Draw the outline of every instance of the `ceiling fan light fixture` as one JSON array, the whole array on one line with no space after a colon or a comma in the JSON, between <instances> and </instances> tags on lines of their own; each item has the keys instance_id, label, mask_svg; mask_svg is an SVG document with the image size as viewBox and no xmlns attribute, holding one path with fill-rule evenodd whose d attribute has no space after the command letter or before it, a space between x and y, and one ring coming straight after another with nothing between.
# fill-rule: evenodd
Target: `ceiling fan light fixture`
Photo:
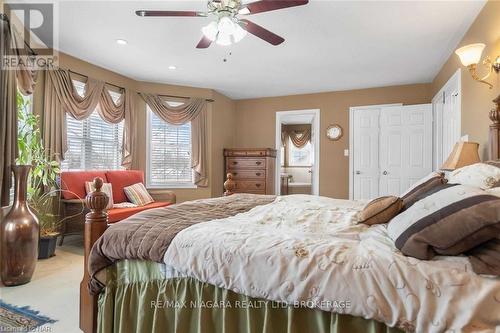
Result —
<instances>
[{"instance_id":1,"label":"ceiling fan light fixture","mask_svg":"<svg viewBox=\"0 0 500 333\"><path fill-rule=\"evenodd\" d=\"M212 22L206 26L202 28L202 32L209 40L214 41L217 39L218 32L219 32L218 28L218 24L216 22Z\"/></svg>"},{"instance_id":2,"label":"ceiling fan light fixture","mask_svg":"<svg viewBox=\"0 0 500 333\"><path fill-rule=\"evenodd\" d=\"M216 43L219 45L224 46L228 46L232 44L231 35L227 34L226 34L219 32Z\"/></svg>"},{"instance_id":3,"label":"ceiling fan light fixture","mask_svg":"<svg viewBox=\"0 0 500 333\"><path fill-rule=\"evenodd\" d=\"M234 42L237 43L243 39L247 34L247 31L240 26L236 24L236 26L235 30L233 34Z\"/></svg>"},{"instance_id":4,"label":"ceiling fan light fixture","mask_svg":"<svg viewBox=\"0 0 500 333\"><path fill-rule=\"evenodd\" d=\"M228 35L232 35L235 31L236 29L236 25L230 17L224 16L225 17L221 17L218 23L218 30L220 34Z\"/></svg>"}]
</instances>

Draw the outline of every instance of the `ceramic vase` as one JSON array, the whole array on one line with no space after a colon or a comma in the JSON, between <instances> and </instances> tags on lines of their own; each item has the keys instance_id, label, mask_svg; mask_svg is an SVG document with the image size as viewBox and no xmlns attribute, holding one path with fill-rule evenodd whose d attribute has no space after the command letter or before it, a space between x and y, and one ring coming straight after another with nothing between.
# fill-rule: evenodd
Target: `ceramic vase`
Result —
<instances>
[{"instance_id":1,"label":"ceramic vase","mask_svg":"<svg viewBox=\"0 0 500 333\"><path fill-rule=\"evenodd\" d=\"M31 167L30 165L17 165L12 167L15 179L15 192L14 201L12 207L0 224L0 278L5 286L14 286L28 283L31 279L35 269L38 255L39 227L38 219L30 210L27 203L27 187L28 177Z\"/></svg>"}]
</instances>

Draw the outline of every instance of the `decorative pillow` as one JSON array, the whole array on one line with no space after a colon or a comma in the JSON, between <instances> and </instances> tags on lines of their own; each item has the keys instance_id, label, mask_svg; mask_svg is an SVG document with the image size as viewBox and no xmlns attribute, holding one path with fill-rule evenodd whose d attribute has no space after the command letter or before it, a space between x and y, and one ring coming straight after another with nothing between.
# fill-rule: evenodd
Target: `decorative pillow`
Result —
<instances>
[{"instance_id":1,"label":"decorative pillow","mask_svg":"<svg viewBox=\"0 0 500 333\"><path fill-rule=\"evenodd\" d=\"M482 274L495 275L500 276L500 235L495 238L476 247L467 253L468 256L474 271L478 274ZM500 228L497 233L500 234Z\"/></svg>"},{"instance_id":2,"label":"decorative pillow","mask_svg":"<svg viewBox=\"0 0 500 333\"><path fill-rule=\"evenodd\" d=\"M485 163L490 165L495 166L499 168L500 168L500 159L498 160L490 160L483 163Z\"/></svg>"},{"instance_id":3,"label":"decorative pillow","mask_svg":"<svg viewBox=\"0 0 500 333\"><path fill-rule=\"evenodd\" d=\"M500 186L500 167L492 164L484 163L478 163L463 167L451 172L448 178L449 183L454 183L463 185L467 185L484 189L486 189Z\"/></svg>"},{"instance_id":4,"label":"decorative pillow","mask_svg":"<svg viewBox=\"0 0 500 333\"><path fill-rule=\"evenodd\" d=\"M404 254L421 259L431 259L435 254L448 255L456 255L461 254L497 236L500 229L500 198L478 188L461 185L452 185L446 186L442 185L442 189L418 201L408 209L392 219L388 226L388 234L395 242L396 247L401 250Z\"/></svg>"},{"instance_id":5,"label":"decorative pillow","mask_svg":"<svg viewBox=\"0 0 500 333\"><path fill-rule=\"evenodd\" d=\"M124 187L124 191L129 201L139 206L143 206L148 204L154 202L153 198L151 196L148 192L143 183L136 183L136 184L126 187Z\"/></svg>"},{"instance_id":6,"label":"decorative pillow","mask_svg":"<svg viewBox=\"0 0 500 333\"><path fill-rule=\"evenodd\" d=\"M373 200L366 205L360 214L360 223L364 223L370 225L385 223L389 222L392 218L398 214L402 208L404 202L399 197L393 196L385 196Z\"/></svg>"},{"instance_id":7,"label":"decorative pillow","mask_svg":"<svg viewBox=\"0 0 500 333\"><path fill-rule=\"evenodd\" d=\"M415 203L422 194L435 187L446 183L447 181L444 173L440 172L432 172L432 173L418 181L418 182L411 186L401 197L403 201L403 210L407 209Z\"/></svg>"},{"instance_id":8,"label":"decorative pillow","mask_svg":"<svg viewBox=\"0 0 500 333\"><path fill-rule=\"evenodd\" d=\"M110 209L113 208L113 197L112 184L110 183L103 183L103 186L101 187L101 191L107 195L109 199L106 209ZM93 182L87 182L89 181L85 182L85 189L87 194L91 193L91 192L95 191L95 188Z\"/></svg>"}]
</instances>

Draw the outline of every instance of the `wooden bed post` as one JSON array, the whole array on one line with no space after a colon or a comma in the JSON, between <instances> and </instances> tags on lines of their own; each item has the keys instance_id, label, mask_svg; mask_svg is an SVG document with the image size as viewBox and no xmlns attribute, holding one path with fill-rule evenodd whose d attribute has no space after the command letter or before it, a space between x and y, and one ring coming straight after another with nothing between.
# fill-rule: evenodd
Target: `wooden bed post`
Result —
<instances>
[{"instance_id":1,"label":"wooden bed post","mask_svg":"<svg viewBox=\"0 0 500 333\"><path fill-rule=\"evenodd\" d=\"M224 190L225 188L224 196L228 196L234 194L233 189L234 191L235 183L233 180L233 176L231 173L227 173L227 179L224 183Z\"/></svg>"},{"instance_id":2,"label":"wooden bed post","mask_svg":"<svg viewBox=\"0 0 500 333\"><path fill-rule=\"evenodd\" d=\"M84 240L84 271L83 278L80 284L80 329L86 333L94 333L97 329L97 315L98 311L97 304L98 295L90 295L88 288L88 282L91 280L88 272L88 263L91 249L93 245L104 232L107 227L108 217L105 209L108 203L109 199L105 193L100 190L104 181L98 177L93 180L95 191L88 194L86 198L86 205L90 211L85 217Z\"/></svg>"},{"instance_id":3,"label":"wooden bed post","mask_svg":"<svg viewBox=\"0 0 500 333\"><path fill-rule=\"evenodd\" d=\"M493 102L497 105L489 112L489 117L493 123L490 125L489 138L489 158L492 160L496 160L500 159L500 94Z\"/></svg>"}]
</instances>

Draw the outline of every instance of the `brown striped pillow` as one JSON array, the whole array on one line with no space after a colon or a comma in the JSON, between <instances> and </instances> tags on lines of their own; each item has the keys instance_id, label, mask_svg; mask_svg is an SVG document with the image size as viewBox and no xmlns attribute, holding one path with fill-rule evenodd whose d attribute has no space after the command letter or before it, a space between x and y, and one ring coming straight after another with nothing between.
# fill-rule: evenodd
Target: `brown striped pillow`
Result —
<instances>
[{"instance_id":1,"label":"brown striped pillow","mask_svg":"<svg viewBox=\"0 0 500 333\"><path fill-rule=\"evenodd\" d=\"M124 187L124 191L129 201L139 206L143 206L148 204L154 202L153 198L151 196L148 192L143 183L136 183L136 184L126 187Z\"/></svg>"},{"instance_id":2,"label":"brown striped pillow","mask_svg":"<svg viewBox=\"0 0 500 333\"><path fill-rule=\"evenodd\" d=\"M360 223L364 223L370 225L386 223L399 213L403 205L402 201L399 197L393 196L385 196L373 200L366 205L360 214Z\"/></svg>"},{"instance_id":3,"label":"brown striped pillow","mask_svg":"<svg viewBox=\"0 0 500 333\"><path fill-rule=\"evenodd\" d=\"M395 242L396 247L401 250L404 254L421 259L431 259L435 254L446 255L456 255L464 253L489 240L495 238L500 230L500 198L478 188L460 185L446 187L418 201L408 209L391 220L388 226L388 234Z\"/></svg>"},{"instance_id":4,"label":"brown striped pillow","mask_svg":"<svg viewBox=\"0 0 500 333\"><path fill-rule=\"evenodd\" d=\"M447 181L443 172L434 172L432 173L415 184L408 190L403 194L401 198L403 201L403 210L405 210L412 206L419 198L423 194L435 187L446 183Z\"/></svg>"},{"instance_id":5,"label":"brown striped pillow","mask_svg":"<svg viewBox=\"0 0 500 333\"><path fill-rule=\"evenodd\" d=\"M495 238L476 247L467 253L468 256L474 271L479 274L483 274L494 275L500 276L500 230L496 233L499 235Z\"/></svg>"}]
</instances>

